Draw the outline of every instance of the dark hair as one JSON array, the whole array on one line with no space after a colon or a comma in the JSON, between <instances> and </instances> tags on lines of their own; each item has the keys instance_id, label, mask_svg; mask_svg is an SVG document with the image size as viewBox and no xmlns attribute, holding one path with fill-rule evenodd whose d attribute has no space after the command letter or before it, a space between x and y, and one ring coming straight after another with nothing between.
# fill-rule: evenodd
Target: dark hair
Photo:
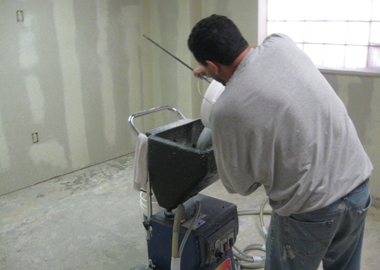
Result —
<instances>
[{"instance_id":1,"label":"dark hair","mask_svg":"<svg viewBox=\"0 0 380 270\"><path fill-rule=\"evenodd\" d=\"M244 38L235 24L225 16L217 15L215 14L203 19L195 25L188 39L188 47L198 62L206 66L206 60L214 61L226 66L231 65L234 61L248 45L247 41Z\"/></svg>"}]
</instances>

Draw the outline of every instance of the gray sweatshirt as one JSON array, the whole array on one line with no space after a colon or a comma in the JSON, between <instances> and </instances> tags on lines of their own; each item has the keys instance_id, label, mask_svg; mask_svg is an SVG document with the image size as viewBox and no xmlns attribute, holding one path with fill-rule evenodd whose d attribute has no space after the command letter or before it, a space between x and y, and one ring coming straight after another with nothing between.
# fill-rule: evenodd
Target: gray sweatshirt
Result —
<instances>
[{"instance_id":1,"label":"gray sweatshirt","mask_svg":"<svg viewBox=\"0 0 380 270\"><path fill-rule=\"evenodd\" d=\"M349 193L369 177L373 169L372 165L360 142L354 126L343 103L323 76L310 60L288 36L280 34L273 34L266 39L261 46L248 52L227 84L225 90L214 106L211 117L212 135L213 143L219 175L228 192L249 195L262 184L270 200L270 204L276 213L285 216L295 213L304 213L322 208L334 202Z\"/></svg>"}]
</instances>

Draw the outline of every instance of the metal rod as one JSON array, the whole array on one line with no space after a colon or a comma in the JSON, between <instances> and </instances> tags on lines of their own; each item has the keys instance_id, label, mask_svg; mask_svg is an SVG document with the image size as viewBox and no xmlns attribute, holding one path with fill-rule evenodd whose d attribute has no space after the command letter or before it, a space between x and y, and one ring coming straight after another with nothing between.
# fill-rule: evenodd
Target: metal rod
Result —
<instances>
[{"instance_id":1,"label":"metal rod","mask_svg":"<svg viewBox=\"0 0 380 270\"><path fill-rule=\"evenodd\" d=\"M187 64L171 53L165 49L157 43L145 35L142 36L144 37L154 44L155 45L171 56L185 66L192 71L193 71L193 68ZM204 76L200 75L199 77L205 80L210 83L210 81Z\"/></svg>"}]
</instances>

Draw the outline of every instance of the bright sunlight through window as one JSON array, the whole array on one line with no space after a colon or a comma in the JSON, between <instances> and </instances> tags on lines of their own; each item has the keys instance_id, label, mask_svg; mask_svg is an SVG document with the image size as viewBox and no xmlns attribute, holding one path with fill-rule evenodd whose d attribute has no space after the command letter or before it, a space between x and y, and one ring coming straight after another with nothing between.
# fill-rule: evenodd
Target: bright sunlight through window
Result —
<instances>
[{"instance_id":1,"label":"bright sunlight through window","mask_svg":"<svg viewBox=\"0 0 380 270\"><path fill-rule=\"evenodd\" d=\"M316 1L294 0L267 0L267 34L276 33L284 33L291 37L297 44L313 61L316 65L335 68L364 69L380 71L380 0L320 0Z\"/></svg>"}]
</instances>

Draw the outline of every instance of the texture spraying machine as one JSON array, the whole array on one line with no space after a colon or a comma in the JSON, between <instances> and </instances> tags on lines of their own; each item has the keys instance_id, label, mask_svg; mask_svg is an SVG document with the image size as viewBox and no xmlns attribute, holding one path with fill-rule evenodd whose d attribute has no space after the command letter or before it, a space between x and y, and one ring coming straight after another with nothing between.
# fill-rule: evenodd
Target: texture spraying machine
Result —
<instances>
[{"instance_id":1,"label":"texture spraying machine","mask_svg":"<svg viewBox=\"0 0 380 270\"><path fill-rule=\"evenodd\" d=\"M171 106L162 106L133 114L129 118L129 123L138 135L140 131L135 127L133 120L138 117L164 110L170 110L178 116L179 120L164 126L146 132L148 146L147 151L147 160L148 180L146 188L148 205L148 214L142 223L145 229L148 249L148 266L133 269L157 269L161 270L178 269L184 270L197 269L207 270L216 269L220 270L235 269L234 258L232 248L236 240L238 232L238 217L237 208L235 204L200 194L202 190L218 180L218 175L212 145L202 149L197 148L197 143L204 129L201 119L195 120L185 118L181 112ZM152 212L152 199L153 193L156 198L157 202L164 210L154 214Z\"/></svg>"}]
</instances>

